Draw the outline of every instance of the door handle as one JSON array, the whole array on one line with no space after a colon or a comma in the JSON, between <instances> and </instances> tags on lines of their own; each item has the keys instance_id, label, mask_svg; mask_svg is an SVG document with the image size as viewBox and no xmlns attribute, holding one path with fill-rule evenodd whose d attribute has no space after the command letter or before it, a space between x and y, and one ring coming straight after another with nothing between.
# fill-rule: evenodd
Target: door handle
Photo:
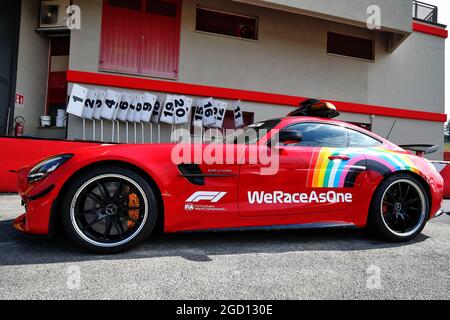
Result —
<instances>
[{"instance_id":1,"label":"door handle","mask_svg":"<svg viewBox=\"0 0 450 320\"><path fill-rule=\"evenodd\" d=\"M329 157L329 160L333 161L340 160L345 161L349 161L350 159L350 157L346 155L334 155Z\"/></svg>"}]
</instances>

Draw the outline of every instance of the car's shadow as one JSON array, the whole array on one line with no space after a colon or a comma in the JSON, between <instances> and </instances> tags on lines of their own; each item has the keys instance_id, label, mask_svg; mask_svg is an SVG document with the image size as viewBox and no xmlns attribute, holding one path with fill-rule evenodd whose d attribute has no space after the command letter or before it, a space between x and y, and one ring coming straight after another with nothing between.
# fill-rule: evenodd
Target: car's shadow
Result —
<instances>
[{"instance_id":1,"label":"car's shadow","mask_svg":"<svg viewBox=\"0 0 450 320\"><path fill-rule=\"evenodd\" d=\"M416 243L425 241L428 237L422 234L412 242L403 244L383 242L367 234L364 230L352 229L325 229L303 230L273 231L227 232L190 233L161 235L153 236L142 244L125 253L114 255L96 255L83 251L65 239L51 239L24 235L17 232L11 227L12 221L0 221L0 266L77 262L103 260L137 259L163 257L181 257L192 261L205 262L211 261L211 257L217 255L227 255L257 253L275 254L289 252L312 251L339 251L372 250L412 245Z\"/></svg>"}]
</instances>

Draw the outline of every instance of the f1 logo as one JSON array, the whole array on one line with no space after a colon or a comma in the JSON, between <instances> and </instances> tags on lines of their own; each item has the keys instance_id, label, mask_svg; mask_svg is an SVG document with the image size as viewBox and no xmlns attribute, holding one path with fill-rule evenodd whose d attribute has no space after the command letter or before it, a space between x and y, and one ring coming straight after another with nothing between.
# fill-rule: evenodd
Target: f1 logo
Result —
<instances>
[{"instance_id":1,"label":"f1 logo","mask_svg":"<svg viewBox=\"0 0 450 320\"><path fill-rule=\"evenodd\" d=\"M195 193L186 200L187 203L197 203L201 201L208 201L212 203L216 203L222 199L227 193L228 192L205 192L201 191Z\"/></svg>"}]
</instances>

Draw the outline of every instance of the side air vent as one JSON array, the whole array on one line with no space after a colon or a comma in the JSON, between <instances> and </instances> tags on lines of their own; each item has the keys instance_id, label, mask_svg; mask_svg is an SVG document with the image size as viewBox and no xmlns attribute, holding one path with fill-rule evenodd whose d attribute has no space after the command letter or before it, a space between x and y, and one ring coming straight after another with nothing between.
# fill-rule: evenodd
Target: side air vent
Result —
<instances>
[{"instance_id":1,"label":"side air vent","mask_svg":"<svg viewBox=\"0 0 450 320\"><path fill-rule=\"evenodd\" d=\"M182 176L186 178L192 184L201 186L205 185L205 181L204 176L200 168L197 164L182 164L178 166L178 168Z\"/></svg>"}]
</instances>

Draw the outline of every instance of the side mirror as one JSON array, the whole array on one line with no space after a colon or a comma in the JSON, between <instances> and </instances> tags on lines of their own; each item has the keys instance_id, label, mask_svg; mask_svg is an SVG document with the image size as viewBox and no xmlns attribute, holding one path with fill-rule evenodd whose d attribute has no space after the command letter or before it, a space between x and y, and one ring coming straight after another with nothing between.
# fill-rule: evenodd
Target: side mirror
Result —
<instances>
[{"instance_id":1,"label":"side mirror","mask_svg":"<svg viewBox=\"0 0 450 320\"><path fill-rule=\"evenodd\" d=\"M302 142L303 138L302 134L300 132L293 130L281 130L279 134L279 141L284 144L287 145L294 145L299 143Z\"/></svg>"}]
</instances>

